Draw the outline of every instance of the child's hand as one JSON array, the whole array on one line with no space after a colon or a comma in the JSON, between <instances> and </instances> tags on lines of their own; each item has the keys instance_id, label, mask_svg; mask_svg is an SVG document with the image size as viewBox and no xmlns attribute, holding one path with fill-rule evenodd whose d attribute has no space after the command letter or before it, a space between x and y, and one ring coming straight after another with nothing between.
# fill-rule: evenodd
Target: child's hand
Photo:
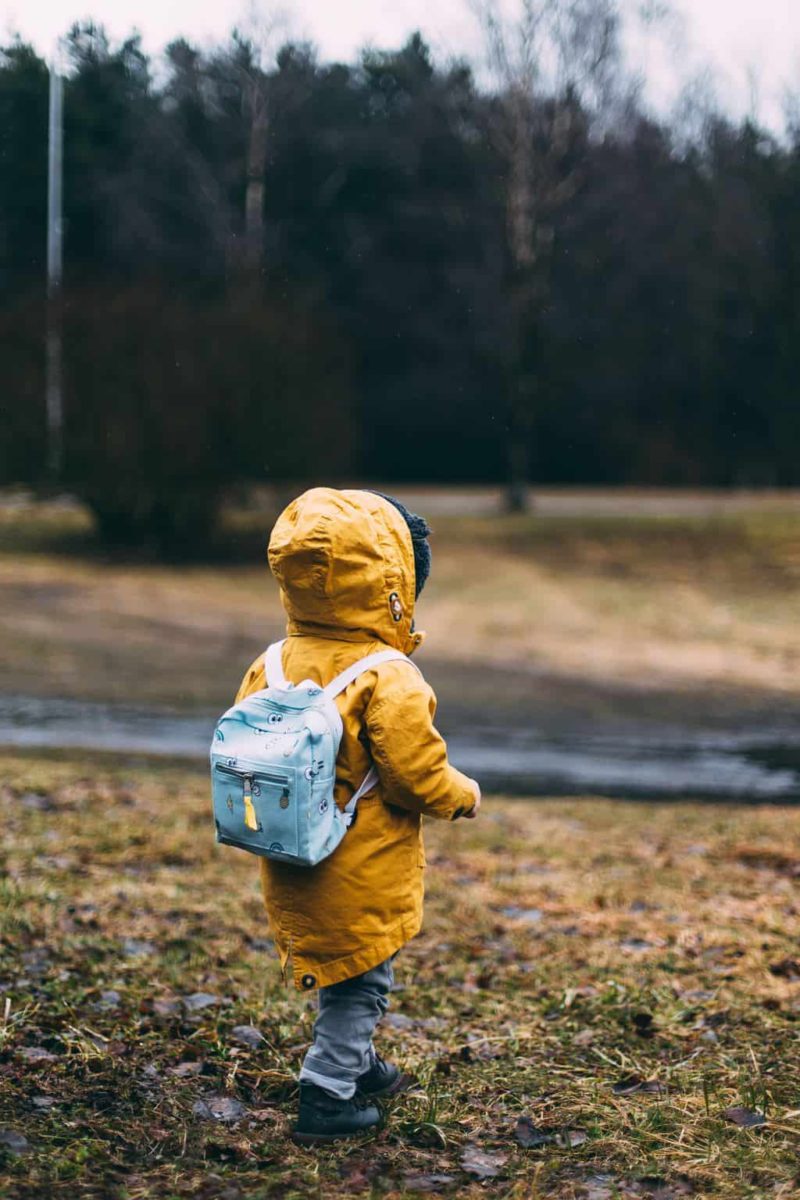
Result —
<instances>
[{"instance_id":1,"label":"child's hand","mask_svg":"<svg viewBox=\"0 0 800 1200\"><path fill-rule=\"evenodd\" d=\"M481 804L481 790L479 784L474 780L470 780L475 796L475 802L472 808L463 815L467 819L474 819L478 814Z\"/></svg>"}]
</instances>

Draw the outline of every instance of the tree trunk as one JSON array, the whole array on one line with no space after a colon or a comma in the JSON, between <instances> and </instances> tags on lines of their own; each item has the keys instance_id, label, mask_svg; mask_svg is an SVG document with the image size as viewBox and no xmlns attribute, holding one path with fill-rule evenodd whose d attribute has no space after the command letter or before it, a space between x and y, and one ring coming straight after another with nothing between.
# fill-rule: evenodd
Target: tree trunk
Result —
<instances>
[{"instance_id":1,"label":"tree trunk","mask_svg":"<svg viewBox=\"0 0 800 1200\"><path fill-rule=\"evenodd\" d=\"M249 93L250 125L247 160L247 179L245 201L245 231L244 264L249 271L256 272L263 266L264 243L264 185L268 131L268 111L263 78L257 77L250 80Z\"/></svg>"},{"instance_id":2,"label":"tree trunk","mask_svg":"<svg viewBox=\"0 0 800 1200\"><path fill-rule=\"evenodd\" d=\"M526 336L535 299L536 249L536 213L532 153L533 124L530 97L519 89L511 92L510 109L512 124L508 177L506 187L506 227L512 269L511 308L514 327L513 350L509 368L509 419L508 423L506 509L510 513L527 512L529 507L530 449L535 382L526 369Z\"/></svg>"},{"instance_id":3,"label":"tree trunk","mask_svg":"<svg viewBox=\"0 0 800 1200\"><path fill-rule=\"evenodd\" d=\"M506 449L507 478L505 497L505 511L509 513L523 513L530 510L530 473L531 467L530 444L533 422L533 403L535 386L532 378L518 375L511 383L511 392Z\"/></svg>"},{"instance_id":4,"label":"tree trunk","mask_svg":"<svg viewBox=\"0 0 800 1200\"><path fill-rule=\"evenodd\" d=\"M510 434L508 445L508 479L506 491L505 510L511 514L523 513L529 511L530 506L529 495L529 450L524 440L518 435Z\"/></svg>"}]
</instances>

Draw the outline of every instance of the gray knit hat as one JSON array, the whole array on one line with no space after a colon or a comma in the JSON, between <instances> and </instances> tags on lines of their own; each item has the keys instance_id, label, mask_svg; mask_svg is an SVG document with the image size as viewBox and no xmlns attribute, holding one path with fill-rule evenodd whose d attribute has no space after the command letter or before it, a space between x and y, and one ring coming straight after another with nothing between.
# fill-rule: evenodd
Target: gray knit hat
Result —
<instances>
[{"instance_id":1,"label":"gray knit hat","mask_svg":"<svg viewBox=\"0 0 800 1200\"><path fill-rule=\"evenodd\" d=\"M393 505L401 514L405 520L411 534L414 557L415 571L415 599L418 598L430 573L431 561L431 550L427 539L432 531L424 518L411 512L396 498L372 489L373 493L378 495Z\"/></svg>"}]
</instances>

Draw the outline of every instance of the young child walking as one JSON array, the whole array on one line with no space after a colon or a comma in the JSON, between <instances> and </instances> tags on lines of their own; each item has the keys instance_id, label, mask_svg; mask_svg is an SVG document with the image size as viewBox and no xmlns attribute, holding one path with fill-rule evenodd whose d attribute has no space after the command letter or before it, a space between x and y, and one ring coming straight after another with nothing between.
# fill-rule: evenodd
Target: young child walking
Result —
<instances>
[{"instance_id":1,"label":"young child walking","mask_svg":"<svg viewBox=\"0 0 800 1200\"><path fill-rule=\"evenodd\" d=\"M412 663L399 659L365 670L336 699L344 729L336 765L335 801L342 810L374 764L379 782L359 800L353 824L332 854L311 869L261 858L262 885L270 926L284 971L291 958L294 983L304 991L319 990L313 1041L301 1069L299 1116L293 1137L307 1145L363 1132L381 1121L376 1098L398 1092L405 1081L398 1068L382 1059L373 1048L373 1031L386 1010L393 981L392 960L402 946L418 933L422 923L424 854L421 827L422 815L448 820L478 815L480 786L448 763L445 743L434 727L435 696ZM431 568L427 524L391 498L367 491L314 488L292 502L277 521L267 551L288 620L281 664L285 678L293 684L309 678L322 687L361 658L389 647L410 656L425 636L414 630L414 606ZM236 702L269 685L262 655L245 674Z\"/></svg>"}]
</instances>

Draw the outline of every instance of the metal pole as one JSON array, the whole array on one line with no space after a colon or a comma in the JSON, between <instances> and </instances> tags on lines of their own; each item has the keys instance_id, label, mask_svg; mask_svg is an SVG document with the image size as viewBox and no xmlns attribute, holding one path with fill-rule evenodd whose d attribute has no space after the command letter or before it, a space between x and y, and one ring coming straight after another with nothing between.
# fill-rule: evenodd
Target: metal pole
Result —
<instances>
[{"instance_id":1,"label":"metal pole","mask_svg":"<svg viewBox=\"0 0 800 1200\"><path fill-rule=\"evenodd\" d=\"M58 62L55 58L50 66L49 83L48 204L47 260L46 399L47 427L47 470L50 481L56 483L61 479L63 467L62 323L61 288L62 283L63 259L62 183L63 175L63 82Z\"/></svg>"}]
</instances>

